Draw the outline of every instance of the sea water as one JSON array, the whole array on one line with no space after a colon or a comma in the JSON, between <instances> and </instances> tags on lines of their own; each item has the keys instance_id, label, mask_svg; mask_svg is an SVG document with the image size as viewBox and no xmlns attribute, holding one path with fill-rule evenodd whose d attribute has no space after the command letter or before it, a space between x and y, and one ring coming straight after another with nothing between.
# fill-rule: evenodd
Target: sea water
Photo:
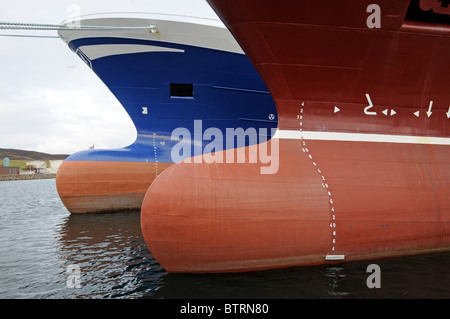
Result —
<instances>
[{"instance_id":1,"label":"sea water","mask_svg":"<svg viewBox=\"0 0 450 319\"><path fill-rule=\"evenodd\" d=\"M127 298L184 299L210 298L231 299L291 299L314 298L321 299L372 298L450 298L450 253L446 252L405 257L356 262L245 273L217 274L168 274L157 262L147 247L141 233L139 211L122 213L71 215L65 208L58 196L54 179L0 182L0 298L21 299ZM368 284L375 275L380 287ZM378 273L372 272L370 265L378 265Z\"/></svg>"}]
</instances>

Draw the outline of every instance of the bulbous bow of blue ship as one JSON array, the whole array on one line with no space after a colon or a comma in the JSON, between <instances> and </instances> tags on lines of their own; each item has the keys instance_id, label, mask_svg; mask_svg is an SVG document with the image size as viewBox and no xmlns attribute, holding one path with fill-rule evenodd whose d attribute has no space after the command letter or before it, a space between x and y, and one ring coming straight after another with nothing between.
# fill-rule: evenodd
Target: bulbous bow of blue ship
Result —
<instances>
[{"instance_id":1,"label":"bulbous bow of blue ship","mask_svg":"<svg viewBox=\"0 0 450 319\"><path fill-rule=\"evenodd\" d=\"M121 149L107 150L85 150L72 155L61 166L57 175L57 188L62 201L71 213L80 213L140 209L144 195L150 185L164 170L175 162L206 152L224 150L229 147L224 139L214 144L215 148L207 147L212 142L203 135L210 129L225 133L227 129L236 129L236 138L244 137L244 146L259 142L247 134L250 127L259 133L264 128L265 139L270 138L278 122L276 107L270 94L258 73L232 36L220 21L162 15L131 17L103 16L82 18L69 27L59 30L59 35L67 44L103 82L123 106L136 127L137 137L135 143ZM174 154L174 148L180 147L183 142L182 150ZM105 113L104 121L109 120Z\"/></svg>"}]
</instances>

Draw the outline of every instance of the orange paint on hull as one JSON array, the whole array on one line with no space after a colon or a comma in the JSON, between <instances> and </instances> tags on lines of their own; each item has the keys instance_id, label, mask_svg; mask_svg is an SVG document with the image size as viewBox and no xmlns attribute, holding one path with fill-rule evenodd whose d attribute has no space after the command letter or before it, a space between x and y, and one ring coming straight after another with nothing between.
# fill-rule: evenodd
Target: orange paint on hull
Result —
<instances>
[{"instance_id":1,"label":"orange paint on hull","mask_svg":"<svg viewBox=\"0 0 450 319\"><path fill-rule=\"evenodd\" d=\"M64 161L60 167L57 174L56 181L57 190L60 197L67 209L72 213L84 213L107 212L126 210L139 210L146 191L157 175L172 164L170 163L157 163L157 167L152 163L124 162L71 161Z\"/></svg>"},{"instance_id":2,"label":"orange paint on hull","mask_svg":"<svg viewBox=\"0 0 450 319\"><path fill-rule=\"evenodd\" d=\"M215 163L177 164L165 171L150 187L143 202L141 218L144 237L153 255L168 272L214 272L247 271L325 263L326 255L345 255L345 261L449 248L450 244L450 184L447 175L449 165L446 160L450 155L449 147L411 144L344 142L330 141L307 141L308 153L302 150L302 140L280 140L280 160L278 173L270 175L260 175L261 163L223 164ZM435 161L430 165L426 165L431 158ZM407 157L407 162L398 160Z\"/></svg>"},{"instance_id":3,"label":"orange paint on hull","mask_svg":"<svg viewBox=\"0 0 450 319\"><path fill-rule=\"evenodd\" d=\"M216 163L178 164L166 170L150 187L143 201L141 216L144 237L155 258L168 272L212 272L245 271L326 263L341 259L348 261L450 249L450 91L448 87L450 59L441 58L450 52L450 25L438 21L424 22L411 11L417 2L378 0L381 28L369 28L371 0L342 1L282 0L277 2L265 0L207 0L233 34L264 80L277 105L279 137L279 171L271 175L260 174L261 163L223 164Z\"/></svg>"}]
</instances>

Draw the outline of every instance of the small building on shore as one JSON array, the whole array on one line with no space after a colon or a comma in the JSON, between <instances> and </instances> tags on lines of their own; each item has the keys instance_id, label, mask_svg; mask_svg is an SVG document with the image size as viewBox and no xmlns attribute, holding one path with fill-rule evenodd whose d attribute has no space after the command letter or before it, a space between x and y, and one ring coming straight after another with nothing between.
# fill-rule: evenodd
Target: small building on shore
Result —
<instances>
[{"instance_id":1,"label":"small building on shore","mask_svg":"<svg viewBox=\"0 0 450 319\"><path fill-rule=\"evenodd\" d=\"M0 166L0 175L18 175L20 171L20 168L18 167L11 167L10 165L10 161L8 157L7 157L3 159L3 164L4 165Z\"/></svg>"},{"instance_id":2,"label":"small building on shore","mask_svg":"<svg viewBox=\"0 0 450 319\"><path fill-rule=\"evenodd\" d=\"M20 168L18 167L4 167L0 166L0 175L18 175L20 171Z\"/></svg>"},{"instance_id":3,"label":"small building on shore","mask_svg":"<svg viewBox=\"0 0 450 319\"><path fill-rule=\"evenodd\" d=\"M30 161L32 162L27 162L26 165L27 170L35 172L37 174L44 174L47 168L47 163L43 161Z\"/></svg>"}]
</instances>

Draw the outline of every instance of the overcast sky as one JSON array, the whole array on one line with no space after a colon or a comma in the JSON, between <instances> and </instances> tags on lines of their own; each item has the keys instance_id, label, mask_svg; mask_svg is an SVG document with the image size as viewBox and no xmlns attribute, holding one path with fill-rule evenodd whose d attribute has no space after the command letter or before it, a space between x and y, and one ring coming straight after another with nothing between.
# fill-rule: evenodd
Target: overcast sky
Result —
<instances>
[{"instance_id":1,"label":"overcast sky","mask_svg":"<svg viewBox=\"0 0 450 319\"><path fill-rule=\"evenodd\" d=\"M107 88L87 66L71 51L61 39L21 38L0 36L0 148L10 148L32 150L54 154L70 154L88 148L94 144L96 148L119 148L131 144L136 139L136 131L129 117L120 104ZM80 8L82 15L109 12L145 12L178 14L212 18L218 18L205 0L128 0L124 1L88 0L0 0L0 21L48 24L58 24L73 14L73 4ZM56 31L31 32L0 30L0 34L32 34L56 36Z\"/></svg>"}]
</instances>

